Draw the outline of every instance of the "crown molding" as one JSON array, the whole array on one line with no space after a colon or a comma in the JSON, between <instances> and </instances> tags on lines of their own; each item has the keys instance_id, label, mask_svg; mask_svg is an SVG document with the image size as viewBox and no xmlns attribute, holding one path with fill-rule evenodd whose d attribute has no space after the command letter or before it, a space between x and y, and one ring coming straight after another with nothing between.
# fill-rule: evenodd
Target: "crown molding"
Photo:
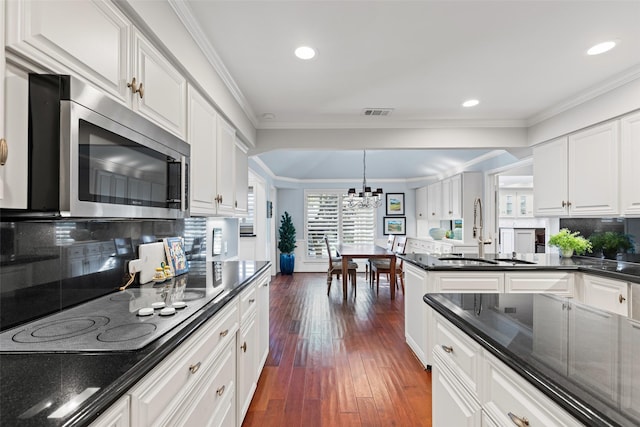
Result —
<instances>
[{"instance_id":1,"label":"crown molding","mask_svg":"<svg viewBox=\"0 0 640 427\"><path fill-rule=\"evenodd\" d=\"M185 0L168 0L169 4L172 8L185 28L189 33L230 92L239 105L251 122L254 128L258 128L259 121L255 113L246 98L217 53L214 48L208 40L194 16L191 9Z\"/></svg>"},{"instance_id":2,"label":"crown molding","mask_svg":"<svg viewBox=\"0 0 640 427\"><path fill-rule=\"evenodd\" d=\"M257 129L263 130L318 129L426 129L430 128L435 129L468 128L524 128L527 124L526 120L469 120L447 119L415 120L387 120L387 118L382 118L379 120L351 122L346 121L342 122L310 122L260 121Z\"/></svg>"},{"instance_id":3,"label":"crown molding","mask_svg":"<svg viewBox=\"0 0 640 427\"><path fill-rule=\"evenodd\" d=\"M611 78L592 86L581 93L535 115L525 121L525 127L530 127L553 117L564 112L624 85L640 78L640 65L636 65L622 72Z\"/></svg>"}]
</instances>

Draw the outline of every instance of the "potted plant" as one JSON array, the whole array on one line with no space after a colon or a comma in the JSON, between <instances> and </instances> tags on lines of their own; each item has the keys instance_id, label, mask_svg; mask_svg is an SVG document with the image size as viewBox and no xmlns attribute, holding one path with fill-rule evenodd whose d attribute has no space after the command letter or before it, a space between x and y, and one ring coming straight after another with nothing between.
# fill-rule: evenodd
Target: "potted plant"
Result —
<instances>
[{"instance_id":1,"label":"potted plant","mask_svg":"<svg viewBox=\"0 0 640 427\"><path fill-rule=\"evenodd\" d=\"M574 252L579 255L587 252L591 252L592 246L591 242L585 238L581 236L579 231L571 232L569 229L563 228L558 233L551 236L549 240L549 245L558 247L562 257L569 257L573 256Z\"/></svg>"},{"instance_id":2,"label":"potted plant","mask_svg":"<svg viewBox=\"0 0 640 427\"><path fill-rule=\"evenodd\" d=\"M279 230L279 239L278 248L281 252L280 257L280 270L282 274L288 275L292 274L294 270L295 258L294 251L296 247L296 231L292 221L291 217L287 211L285 211L281 218L281 224Z\"/></svg>"},{"instance_id":3,"label":"potted plant","mask_svg":"<svg viewBox=\"0 0 640 427\"><path fill-rule=\"evenodd\" d=\"M632 238L630 235L619 232L609 231L604 232L596 232L591 235L589 239L593 247L593 249L602 251L604 257L610 259L615 259L618 252L622 251L625 252L632 251L634 247Z\"/></svg>"}]
</instances>

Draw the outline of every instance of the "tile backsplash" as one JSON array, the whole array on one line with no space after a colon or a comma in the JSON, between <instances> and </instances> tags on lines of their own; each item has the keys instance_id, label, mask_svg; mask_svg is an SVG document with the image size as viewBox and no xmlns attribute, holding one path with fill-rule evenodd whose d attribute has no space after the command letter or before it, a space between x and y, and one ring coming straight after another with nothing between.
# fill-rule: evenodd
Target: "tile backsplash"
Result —
<instances>
[{"instance_id":1,"label":"tile backsplash","mask_svg":"<svg viewBox=\"0 0 640 427\"><path fill-rule=\"evenodd\" d=\"M207 220L203 218L192 218L183 220L113 220L109 221L79 220L0 222L0 330L4 330L114 291L128 280L127 261L137 258L137 245L172 236L184 236L187 255L198 259L205 258L207 253Z\"/></svg>"}]
</instances>

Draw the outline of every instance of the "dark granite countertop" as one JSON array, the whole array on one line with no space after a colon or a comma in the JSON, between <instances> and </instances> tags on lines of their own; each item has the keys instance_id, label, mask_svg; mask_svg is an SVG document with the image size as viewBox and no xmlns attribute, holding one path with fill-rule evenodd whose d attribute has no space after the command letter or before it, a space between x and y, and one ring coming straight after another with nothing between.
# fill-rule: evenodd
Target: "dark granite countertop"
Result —
<instances>
[{"instance_id":1,"label":"dark granite countertop","mask_svg":"<svg viewBox=\"0 0 640 427\"><path fill-rule=\"evenodd\" d=\"M0 352L0 425L15 426L85 426L93 421L138 381L244 289L249 283L271 266L269 261L228 261L222 263L222 281L224 290L221 294L175 328L141 349L134 351L33 353L28 352L18 353ZM68 415L62 418L47 418L56 410L76 395L88 389L96 391ZM204 287L205 276L189 273L187 287Z\"/></svg>"},{"instance_id":2,"label":"dark granite countertop","mask_svg":"<svg viewBox=\"0 0 640 427\"><path fill-rule=\"evenodd\" d=\"M640 417L634 392L640 379L633 375L640 370L640 359L633 352L640 344L639 323L625 317L606 313L566 298L545 294L426 294L423 301L460 329L578 420L588 426L640 426Z\"/></svg>"},{"instance_id":3,"label":"dark granite countertop","mask_svg":"<svg viewBox=\"0 0 640 427\"><path fill-rule=\"evenodd\" d=\"M458 255L445 254L438 256L426 254L406 254L398 256L407 262L428 271L556 271L560 270L579 271L625 281L640 283L640 263L581 256L576 256L569 258L563 258L556 254L518 254L516 259L523 262L501 261L509 256L493 254L486 254L483 258L490 263L477 261L477 255L472 254Z\"/></svg>"}]
</instances>

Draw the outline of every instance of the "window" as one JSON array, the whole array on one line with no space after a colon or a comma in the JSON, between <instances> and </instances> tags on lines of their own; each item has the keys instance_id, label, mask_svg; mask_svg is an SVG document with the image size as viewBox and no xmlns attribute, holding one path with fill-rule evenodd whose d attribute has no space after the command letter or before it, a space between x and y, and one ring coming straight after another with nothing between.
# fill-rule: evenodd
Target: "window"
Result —
<instances>
[{"instance_id":1,"label":"window","mask_svg":"<svg viewBox=\"0 0 640 427\"><path fill-rule=\"evenodd\" d=\"M305 231L305 237L307 245L307 258L327 258L328 256L323 238L327 234L332 248L339 241L358 244L365 243L374 243L376 214L374 209L351 209L347 207L346 202L343 198L344 191L335 190L321 191L308 189L305 193L305 210L306 214Z\"/></svg>"}]
</instances>

